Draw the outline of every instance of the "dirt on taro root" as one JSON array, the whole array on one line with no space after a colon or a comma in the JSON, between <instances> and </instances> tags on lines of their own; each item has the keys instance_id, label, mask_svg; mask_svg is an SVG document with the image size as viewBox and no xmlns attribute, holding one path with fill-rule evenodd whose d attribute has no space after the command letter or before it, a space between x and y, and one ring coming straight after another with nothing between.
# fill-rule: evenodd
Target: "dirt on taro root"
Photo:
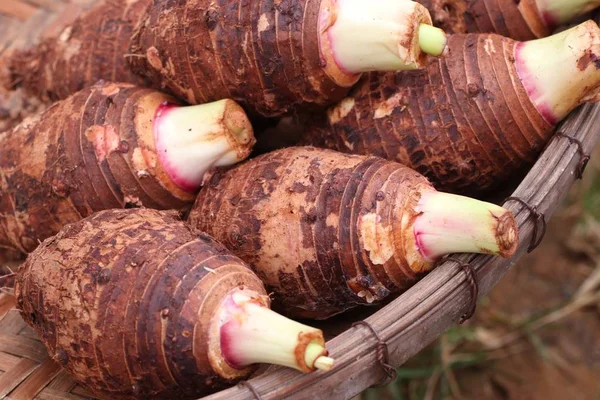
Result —
<instances>
[{"instance_id":1,"label":"dirt on taro root","mask_svg":"<svg viewBox=\"0 0 600 400\"><path fill-rule=\"evenodd\" d=\"M450 400L600 400L600 144L592 156L583 180L574 185L561 209L551 218L545 239L539 248L521 260L479 304L475 316L463 325L451 328L437 341L398 369L398 380L383 388L367 390L353 400ZM10 292L12 287L12 274L19 262L4 263L0 275L6 275L0 282L1 290Z\"/></svg>"},{"instance_id":2,"label":"dirt on taro root","mask_svg":"<svg viewBox=\"0 0 600 400\"><path fill-rule=\"evenodd\" d=\"M488 400L600 400L600 146L598 146L586 171L583 181L576 183L562 207L552 218L542 245L531 254L523 258L479 304L475 316L463 325L451 328L436 342L398 369L398 379L387 387L367 390L355 399L363 400L380 399L435 400L439 399Z\"/></svg>"}]
</instances>

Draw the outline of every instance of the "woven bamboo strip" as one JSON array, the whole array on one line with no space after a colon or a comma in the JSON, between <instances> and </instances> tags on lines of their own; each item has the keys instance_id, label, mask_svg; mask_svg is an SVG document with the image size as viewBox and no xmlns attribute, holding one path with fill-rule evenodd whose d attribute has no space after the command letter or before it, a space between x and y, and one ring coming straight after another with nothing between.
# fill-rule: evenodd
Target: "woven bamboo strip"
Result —
<instances>
[{"instance_id":1,"label":"woven bamboo strip","mask_svg":"<svg viewBox=\"0 0 600 400\"><path fill-rule=\"evenodd\" d=\"M26 358L23 358L18 362L9 370L4 373L0 378L0 397L4 397L23 382L36 368L39 364Z\"/></svg>"},{"instance_id":2,"label":"woven bamboo strip","mask_svg":"<svg viewBox=\"0 0 600 400\"><path fill-rule=\"evenodd\" d=\"M0 398L15 400L46 399L74 399L79 400L92 398L91 394L84 389L78 387L74 381L49 357L44 347L33 330L25 324L19 313L15 308L15 301L13 297L5 293L0 293L0 372Z\"/></svg>"},{"instance_id":3,"label":"woven bamboo strip","mask_svg":"<svg viewBox=\"0 0 600 400\"><path fill-rule=\"evenodd\" d=\"M10 394L10 398L14 400L31 400L46 386L50 383L55 376L60 372L60 366L51 359L49 358L32 373L27 380L22 383L19 387Z\"/></svg>"},{"instance_id":4,"label":"woven bamboo strip","mask_svg":"<svg viewBox=\"0 0 600 400\"><path fill-rule=\"evenodd\" d=\"M0 352L0 370L4 371L8 371L15 367L15 365L22 359L20 358L6 353Z\"/></svg>"}]
</instances>

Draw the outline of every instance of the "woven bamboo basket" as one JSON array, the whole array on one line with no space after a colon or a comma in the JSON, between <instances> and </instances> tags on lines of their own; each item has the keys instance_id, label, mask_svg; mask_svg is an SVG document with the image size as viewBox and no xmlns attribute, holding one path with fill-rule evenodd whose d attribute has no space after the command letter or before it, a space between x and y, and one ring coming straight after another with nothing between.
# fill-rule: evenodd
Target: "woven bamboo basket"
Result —
<instances>
[{"instance_id":1,"label":"woven bamboo basket","mask_svg":"<svg viewBox=\"0 0 600 400\"><path fill-rule=\"evenodd\" d=\"M333 371L302 374L289 369L275 367L263 368L252 378L236 386L204 398L210 400L281 399L349 399L368 388L380 384L393 377L395 369L432 342L446 330L472 312L473 300L488 293L519 259L541 241L547 222L566 195L570 187L581 175L591 152L600 139L600 104L582 106L557 128L556 134L536 163L520 183L508 191L507 201L499 202L515 214L520 230L520 246L514 257L509 260L480 255L460 255L447 259L415 286L388 304L376 309L359 310L322 326L329 338L327 346L337 363ZM32 329L26 325L15 308L15 299L7 293L0 293L0 398L20 400L37 399L94 399L93 395L77 384L52 360ZM30 46L42 38L59 33L61 28L97 0L0 0L0 56L5 50ZM465 273L465 264L472 266L474 274Z\"/></svg>"}]
</instances>

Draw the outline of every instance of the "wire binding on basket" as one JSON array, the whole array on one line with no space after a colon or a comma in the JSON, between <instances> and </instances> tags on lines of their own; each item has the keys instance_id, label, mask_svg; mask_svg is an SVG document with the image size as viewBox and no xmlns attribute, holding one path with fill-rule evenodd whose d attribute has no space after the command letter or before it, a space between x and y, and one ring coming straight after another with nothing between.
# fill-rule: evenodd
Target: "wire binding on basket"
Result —
<instances>
[{"instance_id":1,"label":"wire binding on basket","mask_svg":"<svg viewBox=\"0 0 600 400\"><path fill-rule=\"evenodd\" d=\"M477 281L475 272L473 267L470 263L462 261L456 258L452 257L447 257L441 260L443 262L447 261L451 261L456 263L460 266L461 270L465 273L470 292L470 302L468 311L463 314L459 320L459 324L462 324L468 320L472 318L475 313L477 305L477 301L479 293L479 287Z\"/></svg>"},{"instance_id":2,"label":"wire binding on basket","mask_svg":"<svg viewBox=\"0 0 600 400\"><path fill-rule=\"evenodd\" d=\"M386 375L382 381L378 384L372 386L373 388L380 387L387 385L396 379L397 375L397 372L395 368L389 364L389 352L387 343L381 340L380 336L377 332L368 322L364 321L358 321L354 323L353 322L352 327L355 327L361 325L367 327L375 337L377 340L377 360Z\"/></svg>"},{"instance_id":3,"label":"wire binding on basket","mask_svg":"<svg viewBox=\"0 0 600 400\"><path fill-rule=\"evenodd\" d=\"M238 383L237 386L243 387L245 386L253 395L256 400L263 400L261 396L253 386L250 382L246 381L242 381Z\"/></svg>"},{"instance_id":4,"label":"wire binding on basket","mask_svg":"<svg viewBox=\"0 0 600 400\"><path fill-rule=\"evenodd\" d=\"M583 145L581 141L560 131L556 133L556 137L563 137L569 140L570 144L577 144L578 152L580 156L580 160L576 169L576 178L580 180L583 178L583 174L591 158L589 154L585 153L583 149Z\"/></svg>"},{"instance_id":5,"label":"wire binding on basket","mask_svg":"<svg viewBox=\"0 0 600 400\"><path fill-rule=\"evenodd\" d=\"M514 201L519 203L529 211L530 217L534 219L534 222L532 235L531 242L528 248L527 252L530 253L538 247L541 243L545 235L546 231L546 220L545 215L538 210L536 206L532 206L520 198L515 196L511 196L504 200L503 203L504 204L510 201ZM537 233L541 226L541 234Z\"/></svg>"}]
</instances>

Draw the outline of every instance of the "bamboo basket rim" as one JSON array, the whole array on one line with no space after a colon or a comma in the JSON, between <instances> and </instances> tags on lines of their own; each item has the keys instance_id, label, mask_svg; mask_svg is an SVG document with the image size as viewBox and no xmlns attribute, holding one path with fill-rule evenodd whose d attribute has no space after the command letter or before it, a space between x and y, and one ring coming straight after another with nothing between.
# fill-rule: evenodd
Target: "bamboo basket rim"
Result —
<instances>
[{"instance_id":1,"label":"bamboo basket rim","mask_svg":"<svg viewBox=\"0 0 600 400\"><path fill-rule=\"evenodd\" d=\"M336 359L336 365L331 371L303 374L287 368L271 366L255 377L233 387L202 398L202 400L290 399L314 399L317 392L320 398L346 400L383 381L387 375L382 360L391 368L395 369L428 345L469 311L471 294L467 276L460 267L461 263L468 263L474 268L479 290L479 298L488 293L523 255L542 232L542 220L534 218L529 207L534 207L548 222L577 178L583 155L589 154L600 140L600 103L581 106L557 127L555 135L525 178L510 196L522 199L525 204L515 201L504 202L504 206L513 212L519 226L519 247L514 256L508 260L481 255L461 254L443 262L414 286L364 320L368 325L355 325L327 342L330 355ZM0 398L21 399L36 398L59 399L75 399L92 398L90 393L76 385L44 351L43 346L14 310L14 299L6 294L0 294L0 369L5 372L0 377ZM69 0L30 0L34 4L45 4L49 13L58 12L68 5ZM24 20L30 15L40 19L40 13L25 6L15 18ZM74 5L73 12L80 11L96 0L70 0ZM12 366L9 383L3 364ZM10 3L18 3L22 0L1 0ZM381 356L385 350L389 354L384 360ZM0 55L4 48L0 45Z\"/></svg>"}]
</instances>

